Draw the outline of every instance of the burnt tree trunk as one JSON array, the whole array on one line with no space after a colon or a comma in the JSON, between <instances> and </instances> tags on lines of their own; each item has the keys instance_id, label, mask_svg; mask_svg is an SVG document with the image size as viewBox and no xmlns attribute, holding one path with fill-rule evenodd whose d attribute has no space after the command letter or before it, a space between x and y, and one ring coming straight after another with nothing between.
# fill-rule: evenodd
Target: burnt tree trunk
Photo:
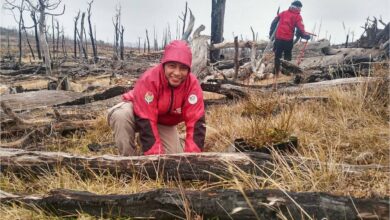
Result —
<instances>
[{"instance_id":1,"label":"burnt tree trunk","mask_svg":"<svg viewBox=\"0 0 390 220\"><path fill-rule=\"evenodd\" d=\"M28 46L30 50L30 52L34 60L35 60L35 55L33 49L29 40L27 31L25 26L24 25L24 20L23 23L23 28L25 35Z\"/></svg>"},{"instance_id":2,"label":"burnt tree trunk","mask_svg":"<svg viewBox=\"0 0 390 220\"><path fill-rule=\"evenodd\" d=\"M23 19L23 2L22 0L21 6L19 10L18 33L18 43L19 55L18 60L19 64L21 64L22 54L22 35Z\"/></svg>"},{"instance_id":3,"label":"burnt tree trunk","mask_svg":"<svg viewBox=\"0 0 390 220\"><path fill-rule=\"evenodd\" d=\"M124 28L125 27L121 26L120 35L120 59L123 60L124 60L124 39L123 41Z\"/></svg>"},{"instance_id":4,"label":"burnt tree trunk","mask_svg":"<svg viewBox=\"0 0 390 220\"><path fill-rule=\"evenodd\" d=\"M78 46L77 39L77 34L78 30L77 26L79 17L80 15L80 10L74 19L74 58L77 58L77 44Z\"/></svg>"},{"instance_id":5,"label":"burnt tree trunk","mask_svg":"<svg viewBox=\"0 0 390 220\"><path fill-rule=\"evenodd\" d=\"M235 50L234 59L234 72L233 81L236 81L238 75L239 65L239 52L238 41L238 37L236 37L238 36L234 37Z\"/></svg>"},{"instance_id":6,"label":"burnt tree trunk","mask_svg":"<svg viewBox=\"0 0 390 220\"><path fill-rule=\"evenodd\" d=\"M80 50L80 54L82 53L84 54L84 58L87 59L88 59L86 49L84 43L84 33L85 29L84 26L85 12L83 12L81 17L80 32L79 39L80 39L79 43L82 50L81 52Z\"/></svg>"},{"instance_id":7,"label":"burnt tree trunk","mask_svg":"<svg viewBox=\"0 0 390 220\"><path fill-rule=\"evenodd\" d=\"M31 11L31 14L30 14L34 24L34 30L35 36L36 46L38 57L38 59L42 59L41 51L40 48L40 44L38 30L38 23L36 18L35 11Z\"/></svg>"},{"instance_id":8,"label":"burnt tree trunk","mask_svg":"<svg viewBox=\"0 0 390 220\"><path fill-rule=\"evenodd\" d=\"M147 52L150 53L150 44L149 40L148 31L146 28L146 34L147 48Z\"/></svg>"},{"instance_id":9,"label":"burnt tree trunk","mask_svg":"<svg viewBox=\"0 0 390 220\"><path fill-rule=\"evenodd\" d=\"M53 15L51 20L52 24L52 51L51 58L54 59L56 58L56 54L55 41L55 32L54 17Z\"/></svg>"},{"instance_id":10,"label":"burnt tree trunk","mask_svg":"<svg viewBox=\"0 0 390 220\"><path fill-rule=\"evenodd\" d=\"M269 189L240 191L235 189L222 189L202 191L197 191L166 189L162 189L132 194L119 194L99 195L85 191L78 191L63 189L56 189L43 196L20 196L0 191L1 204L7 204L20 203L25 204L29 207L39 207L55 215L68 217L77 216L81 213L86 213L93 216L109 218L128 217L163 219L172 219L178 217L182 219L196 219L196 216L201 216L205 219L268 219L272 220L281 219L388 219L389 207L389 199L360 199L315 192L304 192L300 193Z\"/></svg>"},{"instance_id":11,"label":"burnt tree trunk","mask_svg":"<svg viewBox=\"0 0 390 220\"><path fill-rule=\"evenodd\" d=\"M51 75L52 73L50 55L49 46L47 42L47 38L45 33L47 33L46 22L46 6L44 1L39 1L39 9L38 7L39 13L40 15L38 24L39 26L39 36L40 44L42 48L43 51L46 74L47 75Z\"/></svg>"},{"instance_id":12,"label":"burnt tree trunk","mask_svg":"<svg viewBox=\"0 0 390 220\"><path fill-rule=\"evenodd\" d=\"M55 171L58 166L62 166L71 169L81 175L95 173L117 175L137 175L146 176L151 179L162 178L166 180L177 179L185 180L216 181L221 181L221 177L231 178L238 171L260 176L268 175L274 170L274 160L271 155L256 152L250 153L210 153L175 154L144 156L134 156L128 157L107 155L90 157L73 155L67 153L61 152L28 151L16 149L8 149L0 148L0 168L2 173L8 172L24 174L26 173L43 174L49 171ZM357 173L366 171L371 169L380 170L384 172L389 172L389 167L378 165L362 165L334 164L320 163L310 160L301 161L301 163L314 168L318 167L337 166L342 172L349 173ZM292 159L286 157L285 159L288 164L293 163ZM66 127L64 122L58 126ZM294 158L294 161L299 160L299 158ZM54 125L54 130L58 127Z\"/></svg>"},{"instance_id":13,"label":"burnt tree trunk","mask_svg":"<svg viewBox=\"0 0 390 220\"><path fill-rule=\"evenodd\" d=\"M91 6L93 2L93 0L87 4L89 5L88 9L88 19L89 29L89 33L91 41L93 52L94 62L96 63L98 60L96 44L93 34L93 31L91 23Z\"/></svg>"},{"instance_id":14,"label":"burnt tree trunk","mask_svg":"<svg viewBox=\"0 0 390 220\"><path fill-rule=\"evenodd\" d=\"M212 4L211 23L211 45L222 42L223 40L224 17L225 11L225 6L226 0L212 0ZM210 52L210 61L213 63L219 60L220 55L220 51L218 50L214 50Z\"/></svg>"}]
</instances>

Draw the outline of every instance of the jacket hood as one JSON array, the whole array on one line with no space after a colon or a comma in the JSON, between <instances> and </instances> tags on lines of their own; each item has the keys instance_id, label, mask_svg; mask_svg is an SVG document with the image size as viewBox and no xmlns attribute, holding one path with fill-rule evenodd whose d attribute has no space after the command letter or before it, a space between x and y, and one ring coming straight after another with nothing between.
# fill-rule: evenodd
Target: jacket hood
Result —
<instances>
[{"instance_id":1,"label":"jacket hood","mask_svg":"<svg viewBox=\"0 0 390 220\"><path fill-rule=\"evenodd\" d=\"M166 64L164 63L172 61L176 62L179 62L187 66L191 69L192 61L192 53L190 48L186 42L186 41L179 40L175 40L168 44L165 48L165 49L163 57L161 61L162 64Z\"/></svg>"},{"instance_id":2,"label":"jacket hood","mask_svg":"<svg viewBox=\"0 0 390 220\"><path fill-rule=\"evenodd\" d=\"M292 5L292 6L289 7L289 11L294 12L292 13L300 14L301 10L301 8L297 7Z\"/></svg>"}]
</instances>

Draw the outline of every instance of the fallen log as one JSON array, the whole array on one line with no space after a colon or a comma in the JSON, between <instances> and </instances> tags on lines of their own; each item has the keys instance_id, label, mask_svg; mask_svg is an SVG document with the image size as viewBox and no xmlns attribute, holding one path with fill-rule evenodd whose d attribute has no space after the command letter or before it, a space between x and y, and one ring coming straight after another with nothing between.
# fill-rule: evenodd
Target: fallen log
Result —
<instances>
[{"instance_id":1,"label":"fallen log","mask_svg":"<svg viewBox=\"0 0 390 220\"><path fill-rule=\"evenodd\" d=\"M2 109L4 113L10 117L16 124L7 123L11 126L6 129L9 131L15 131L13 132L35 129L40 130L43 132L45 131L49 133L55 132L59 132L70 131L89 128L93 126L96 120L90 120L72 121L68 120L61 121L63 119L57 110L53 111L56 117L56 120L46 119L31 119L27 120L22 118L15 114L9 106L2 101L0 103ZM23 143L25 143L27 139L23 138L20 140Z\"/></svg>"},{"instance_id":2,"label":"fallen log","mask_svg":"<svg viewBox=\"0 0 390 220\"><path fill-rule=\"evenodd\" d=\"M205 91L212 92L224 95L229 99L235 99L246 98L250 96L250 94L263 93L271 92L275 92L272 85L250 86L234 83L236 84L226 83L213 82L209 83L202 83L201 86L202 90ZM356 77L354 78L344 78L325 81L319 82L302 84L297 86L292 83L279 83L277 92L282 93L288 93L301 92L309 90L318 90L327 89L333 87L341 87L374 82L380 78L372 77Z\"/></svg>"},{"instance_id":3,"label":"fallen log","mask_svg":"<svg viewBox=\"0 0 390 220\"><path fill-rule=\"evenodd\" d=\"M23 93L5 95L1 96L1 100L11 107L15 111L30 110L38 108L44 108L52 106L57 105L75 100L83 96L83 94L74 92L58 90L41 90L39 91Z\"/></svg>"},{"instance_id":4,"label":"fallen log","mask_svg":"<svg viewBox=\"0 0 390 220\"><path fill-rule=\"evenodd\" d=\"M42 67L38 66L34 66L36 67L27 67L23 69L17 70L11 70L13 71L7 70L1 70L0 73L2 75L11 76L15 76L23 74L31 74L36 73L40 71ZM41 72L43 73L45 71L44 66Z\"/></svg>"},{"instance_id":5,"label":"fallen log","mask_svg":"<svg viewBox=\"0 0 390 220\"><path fill-rule=\"evenodd\" d=\"M59 167L68 168L81 174L95 173L102 174L125 175L140 175L152 179L162 178L168 180L174 179L208 181L212 182L221 181L221 178L232 178L234 171L227 169L230 167L236 167L233 169L239 169L243 172L261 176L270 175L274 167L274 160L272 155L254 152L248 153L219 153L208 152L196 154L175 154L144 156L136 156L128 157L107 155L90 157L84 156L74 155L62 152L29 151L18 149L0 148L0 171L3 173L11 172L15 174L21 174L30 173L38 175L47 173L49 171L54 171ZM288 163L315 167L337 167L341 172L350 173L360 173L369 170L377 170L383 172L389 172L390 168L388 166L376 165L354 165L342 164L320 163L314 160L289 157L283 157Z\"/></svg>"},{"instance_id":6,"label":"fallen log","mask_svg":"<svg viewBox=\"0 0 390 220\"><path fill-rule=\"evenodd\" d=\"M159 189L151 191L132 194L119 194L99 195L85 191L78 191L63 189L51 190L48 195L38 196L34 195L26 196L21 196L1 191L0 196L1 204L11 204L18 203L28 207L38 207L52 214L64 217L78 216L82 212L93 216L109 218L128 217L162 219L185 218L190 219L200 216L206 219L279 219L283 217L287 219L381 219L388 220L389 206L389 198L379 199L360 199L349 197L339 196L318 192L289 192L278 190L249 190L243 191L232 189L222 189L202 191L196 191L169 189Z\"/></svg>"},{"instance_id":7,"label":"fallen log","mask_svg":"<svg viewBox=\"0 0 390 220\"><path fill-rule=\"evenodd\" d=\"M239 41L238 43L238 47L241 48L252 48L252 45L255 44L258 50L265 49L266 45L267 47L268 42L264 41L257 42L251 41ZM217 50L229 48L234 48L234 42L222 42L217 44L213 44L210 46L210 50Z\"/></svg>"},{"instance_id":8,"label":"fallen log","mask_svg":"<svg viewBox=\"0 0 390 220\"><path fill-rule=\"evenodd\" d=\"M119 86L121 85L117 86L111 87L102 92L99 92L94 94L83 96L77 99L59 104L54 106L59 106L78 105L82 105L96 101L104 100L118 96L123 94L129 90L130 90L134 87L132 86Z\"/></svg>"},{"instance_id":9,"label":"fallen log","mask_svg":"<svg viewBox=\"0 0 390 220\"><path fill-rule=\"evenodd\" d=\"M356 77L354 78L344 78L331 80L312 83L309 83L303 84L299 86L293 86L285 88L281 88L277 90L279 91L277 92L288 93L298 92L311 90L312 91L316 90L317 91L334 87L341 87L350 86L378 81L379 78L373 77Z\"/></svg>"},{"instance_id":10,"label":"fallen log","mask_svg":"<svg viewBox=\"0 0 390 220\"><path fill-rule=\"evenodd\" d=\"M350 48L343 49L333 49L327 53L335 55L323 56L311 57L307 57L303 59L300 65L301 68L306 70L309 69L316 69L327 68L330 66L335 66L345 64L355 64L361 62L371 62L375 61L380 60L384 53L383 51L376 49L351 48Z\"/></svg>"}]
</instances>

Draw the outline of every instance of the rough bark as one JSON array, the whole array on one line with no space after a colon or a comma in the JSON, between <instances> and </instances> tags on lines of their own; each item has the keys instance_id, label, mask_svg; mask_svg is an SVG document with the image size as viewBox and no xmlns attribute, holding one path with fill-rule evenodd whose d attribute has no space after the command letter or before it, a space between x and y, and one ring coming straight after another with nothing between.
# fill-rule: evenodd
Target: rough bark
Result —
<instances>
[{"instance_id":1,"label":"rough bark","mask_svg":"<svg viewBox=\"0 0 390 220\"><path fill-rule=\"evenodd\" d=\"M42 59L41 51L40 46L39 36L38 31L38 23L36 17L35 11L31 11L31 14L30 15L33 21L34 25L34 29L35 37L36 47L38 55L38 58L41 59Z\"/></svg>"},{"instance_id":2,"label":"rough bark","mask_svg":"<svg viewBox=\"0 0 390 220\"><path fill-rule=\"evenodd\" d=\"M200 80L204 79L209 73L207 65L208 43L208 39L209 41L210 37L205 35L200 35L200 31L201 32L205 29L205 25L201 25L195 30L191 43L191 49L193 54L192 59L192 65L191 72Z\"/></svg>"},{"instance_id":3,"label":"rough bark","mask_svg":"<svg viewBox=\"0 0 390 220\"><path fill-rule=\"evenodd\" d=\"M150 44L149 40L148 31L146 28L146 34L147 48L147 52L150 53Z\"/></svg>"},{"instance_id":4,"label":"rough bark","mask_svg":"<svg viewBox=\"0 0 390 220\"><path fill-rule=\"evenodd\" d=\"M88 59L87 53L86 50L84 43L84 33L85 29L84 26L85 12L83 12L81 16L80 32L79 39L80 48L83 50L79 52L81 53L79 54L83 53L84 57L84 59ZM80 57L81 59L81 56Z\"/></svg>"},{"instance_id":5,"label":"rough bark","mask_svg":"<svg viewBox=\"0 0 390 220\"><path fill-rule=\"evenodd\" d=\"M121 26L120 35L120 44L119 48L120 54L120 59L123 60L124 60L124 41L123 36L124 32L124 28L125 27Z\"/></svg>"},{"instance_id":6,"label":"rough bark","mask_svg":"<svg viewBox=\"0 0 390 220\"><path fill-rule=\"evenodd\" d=\"M249 190L243 191L232 189L222 189L202 191L197 191L166 189L161 189L133 194L119 194L99 195L84 191L76 191L64 189L56 189L43 196L19 196L1 191L0 198L2 204L22 203L28 206L37 206L55 215L68 217L76 216L80 213L87 213L93 216L107 218L132 217L162 219L185 218L189 219L201 216L206 219L279 219L283 217L287 219L381 219L388 220L389 204L388 198L382 199L360 199L349 197L331 195L326 193L310 192L297 193L278 190Z\"/></svg>"},{"instance_id":7,"label":"rough bark","mask_svg":"<svg viewBox=\"0 0 390 220\"><path fill-rule=\"evenodd\" d=\"M212 0L211 24L211 45L219 43L223 41L224 16L225 12L225 6L226 0ZM215 63L218 59L219 61L220 52L219 50L214 50L210 51L210 62Z\"/></svg>"},{"instance_id":8,"label":"rough bark","mask_svg":"<svg viewBox=\"0 0 390 220\"><path fill-rule=\"evenodd\" d=\"M239 50L238 43L238 39L237 35L234 39L235 46L234 61L234 72L233 81L236 81L238 75L239 65Z\"/></svg>"},{"instance_id":9,"label":"rough bark","mask_svg":"<svg viewBox=\"0 0 390 220\"><path fill-rule=\"evenodd\" d=\"M22 93L5 95L1 97L1 101L5 102L8 105L15 111L30 110L38 108L45 108L75 100L83 96L83 94L74 92L58 90L43 90L39 91L35 91L26 93Z\"/></svg>"},{"instance_id":10,"label":"rough bark","mask_svg":"<svg viewBox=\"0 0 390 220\"><path fill-rule=\"evenodd\" d=\"M183 34L181 39L184 40L188 41L191 33L192 33L193 27L194 27L195 19L195 18L191 10L189 8L190 16L190 20L185 32Z\"/></svg>"},{"instance_id":11,"label":"rough bark","mask_svg":"<svg viewBox=\"0 0 390 220\"><path fill-rule=\"evenodd\" d=\"M71 169L76 172L82 175L93 173L133 176L131 175L140 175L152 179L156 179L161 178L165 180L178 179L184 180L216 181L221 181L221 178L230 178L238 171L260 176L271 175L274 168L273 158L271 155L256 152L250 153L203 153L159 155L145 156L135 156L129 157L105 155L92 157L73 155L67 153L61 152L25 151L26 150L0 148L0 165L1 172L8 172L24 174L29 173L40 175L54 170L59 166ZM352 173L358 173L370 170L380 170L384 172L389 172L389 167L378 165L356 165L319 163L315 160L286 157L285 159L289 165L293 160L297 164L304 164L304 166L321 167L329 166L338 168L341 172Z\"/></svg>"},{"instance_id":12,"label":"rough bark","mask_svg":"<svg viewBox=\"0 0 390 220\"><path fill-rule=\"evenodd\" d=\"M77 37L78 29L77 27L78 21L80 14L80 10L74 19L74 43L73 41L74 45L74 58L77 58Z\"/></svg>"},{"instance_id":13,"label":"rough bark","mask_svg":"<svg viewBox=\"0 0 390 220\"><path fill-rule=\"evenodd\" d=\"M240 40L238 43L238 47L241 48L252 48L253 44L254 45L260 50L265 49L268 43L269 42L262 41L258 42L250 41L244 41ZM230 48L234 48L235 46L234 42L224 41L225 42L218 43L211 45L210 46L210 50L217 50Z\"/></svg>"},{"instance_id":14,"label":"rough bark","mask_svg":"<svg viewBox=\"0 0 390 220\"><path fill-rule=\"evenodd\" d=\"M47 75L51 75L52 73L51 66L51 62L50 57L49 48L46 37L45 33L46 31L46 17L45 13L46 7L44 4L45 3L40 3L39 7L39 11L40 15L38 24L39 26L39 36L40 44L42 48L44 61L45 63L46 73Z\"/></svg>"},{"instance_id":15,"label":"rough bark","mask_svg":"<svg viewBox=\"0 0 390 220\"><path fill-rule=\"evenodd\" d=\"M329 66L335 66L345 64L354 64L362 62L372 62L380 59L384 52L377 49L352 48L342 48L340 49L326 49L325 53L329 55L327 56L307 57L302 60L300 67L304 69L312 69L329 68Z\"/></svg>"},{"instance_id":16,"label":"rough bark","mask_svg":"<svg viewBox=\"0 0 390 220\"><path fill-rule=\"evenodd\" d=\"M273 92L273 89L271 85L259 86L250 86L241 84L233 83L227 83L211 82L209 83L202 83L201 86L204 91L212 92L225 95L228 99L237 99L249 97L250 93L262 93ZM285 85L279 84L278 93L288 93L301 92L309 90L317 90L326 89L331 87L335 87L348 86L366 83L374 82L378 80L377 78L369 77L360 77L356 78L348 78L336 79L327 81L312 83L308 83L297 86L292 83L286 83Z\"/></svg>"}]
</instances>

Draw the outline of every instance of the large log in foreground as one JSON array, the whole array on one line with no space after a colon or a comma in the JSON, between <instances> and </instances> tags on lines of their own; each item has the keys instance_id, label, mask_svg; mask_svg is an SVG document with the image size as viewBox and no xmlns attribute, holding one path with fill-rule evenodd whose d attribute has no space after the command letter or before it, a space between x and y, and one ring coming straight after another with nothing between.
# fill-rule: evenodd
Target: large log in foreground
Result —
<instances>
[{"instance_id":1,"label":"large log in foreground","mask_svg":"<svg viewBox=\"0 0 390 220\"><path fill-rule=\"evenodd\" d=\"M196 215L208 219L212 218L225 219L338 219L388 219L389 207L389 199L359 199L348 197L336 196L324 193L309 192L299 193L285 192L278 190L258 190L242 191L231 189L200 191L194 191L167 189L160 189L141 193L120 195L116 194L106 195L99 195L88 192L62 189L57 189L44 196L21 196L0 192L0 200L2 204L9 204L21 202L29 206L37 206L55 215L62 216L76 216L80 213L87 213L94 216L115 218L120 217L148 218L159 219L192 218ZM186 216L186 212L193 216Z\"/></svg>"},{"instance_id":2,"label":"large log in foreground","mask_svg":"<svg viewBox=\"0 0 390 220\"><path fill-rule=\"evenodd\" d=\"M213 182L216 181L221 181L221 178L232 178L237 171L260 176L270 175L274 168L274 160L271 155L257 152L245 153L214 153L210 152L194 154L183 153L179 154L156 155L150 156L135 156L129 157L105 155L89 157L85 156L73 155L62 152L48 152L19 150L21 149L0 148L0 171L4 173L8 172L26 174L24 173L45 174L49 171L54 171L58 168L65 167L82 174L92 172L100 174L127 175L138 175L152 179L156 179L160 178L170 180L196 180ZM378 170L382 172L389 172L390 168L388 166L376 165L357 165L321 163L308 159L301 158L285 157L284 159L287 164L295 165L299 170L299 166L311 166L315 169L317 167L326 167L340 170L340 172L351 173L360 173L369 170Z\"/></svg>"}]
</instances>

